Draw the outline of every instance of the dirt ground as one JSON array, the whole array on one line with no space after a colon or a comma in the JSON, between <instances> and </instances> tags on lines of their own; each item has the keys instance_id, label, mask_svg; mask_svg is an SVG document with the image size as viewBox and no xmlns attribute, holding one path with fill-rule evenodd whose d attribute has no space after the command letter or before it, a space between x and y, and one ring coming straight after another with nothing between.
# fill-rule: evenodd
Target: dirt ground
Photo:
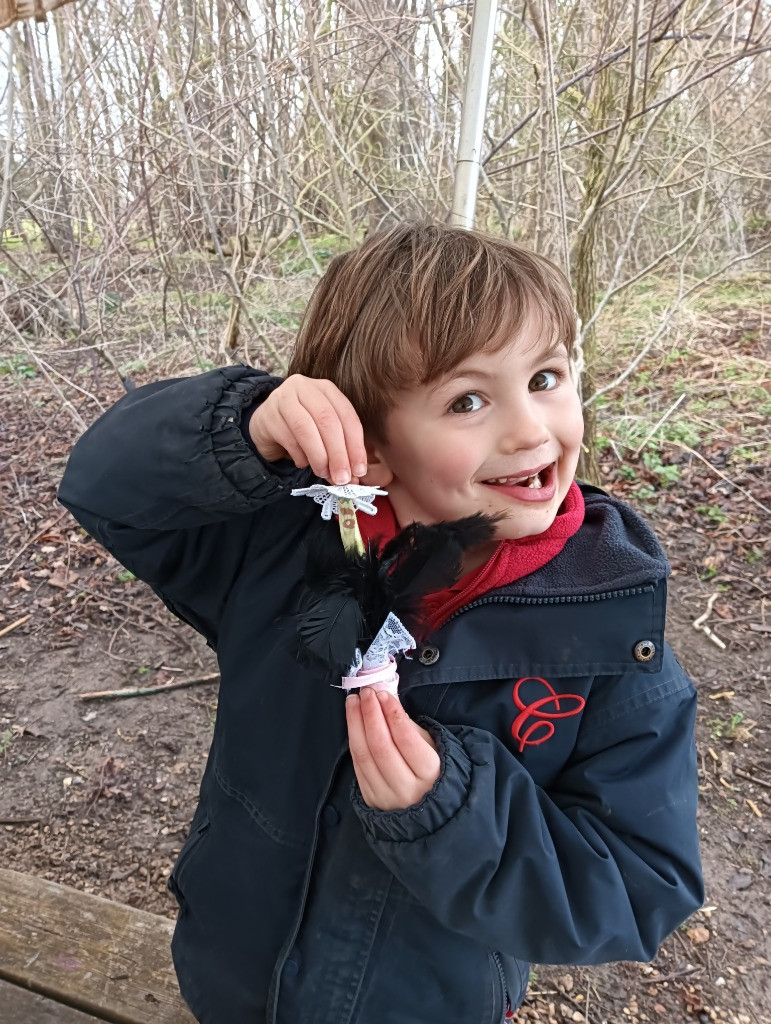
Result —
<instances>
[{"instance_id":1,"label":"dirt ground","mask_svg":"<svg viewBox=\"0 0 771 1024\"><path fill-rule=\"evenodd\" d=\"M212 732L217 696L216 682L200 682L217 668L201 639L174 620L151 594L86 537L55 500L55 488L77 429L69 402L88 423L95 415L94 402L74 390L59 396L40 373L0 377L0 512L0 864L173 917L176 906L165 888L166 876L185 837ZM665 943L654 962L585 969L536 967L520 1021L556 1024L564 1021L759 1024L771 1023L771 884L771 757L769 753L770 659L768 528L769 483L762 466L746 462L738 472L716 448L707 452L709 464L680 450L677 486L656 488L662 473L647 478L645 509L668 549L673 568L669 639L700 690L699 738L703 856L707 887L706 904ZM633 501L647 470L630 481L610 452L604 463L608 489ZM184 682L191 686L124 699L86 699L87 692ZM91 367L80 386L106 404L121 393L119 383ZM695 516L698 502L725 512ZM709 608L704 631L693 626Z\"/></svg>"}]
</instances>

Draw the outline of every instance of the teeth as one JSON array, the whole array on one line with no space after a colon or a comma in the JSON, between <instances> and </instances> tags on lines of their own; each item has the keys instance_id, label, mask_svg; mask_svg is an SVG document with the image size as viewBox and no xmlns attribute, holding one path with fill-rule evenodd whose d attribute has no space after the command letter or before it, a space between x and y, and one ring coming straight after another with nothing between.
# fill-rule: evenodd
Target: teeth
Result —
<instances>
[{"instance_id":1,"label":"teeth","mask_svg":"<svg viewBox=\"0 0 771 1024\"><path fill-rule=\"evenodd\" d=\"M503 486L513 486L517 485L524 486L531 488L541 488L543 485L538 474L528 477L516 477L494 478L490 479L487 483Z\"/></svg>"}]
</instances>

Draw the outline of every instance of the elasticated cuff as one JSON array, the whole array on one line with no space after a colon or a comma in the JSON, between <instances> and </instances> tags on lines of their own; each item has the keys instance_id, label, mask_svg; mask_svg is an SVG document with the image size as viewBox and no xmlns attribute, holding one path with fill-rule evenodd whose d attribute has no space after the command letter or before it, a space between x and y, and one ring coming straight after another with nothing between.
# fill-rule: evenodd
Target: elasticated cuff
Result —
<instances>
[{"instance_id":1,"label":"elasticated cuff","mask_svg":"<svg viewBox=\"0 0 771 1024\"><path fill-rule=\"evenodd\" d=\"M293 488L306 485L309 471L297 469L289 459L268 463L262 458L251 441L248 431L248 420L257 407L283 382L281 378L253 372L238 378L231 374L233 370L246 368L230 368L230 372L225 371L228 385L220 394L212 411L210 433L213 452L221 471L237 491L249 499L258 498L263 500L276 494L287 493ZM254 458L247 458L246 447Z\"/></svg>"},{"instance_id":2,"label":"elasticated cuff","mask_svg":"<svg viewBox=\"0 0 771 1024\"><path fill-rule=\"evenodd\" d=\"M393 842L410 842L422 839L436 832L455 816L466 801L471 781L472 763L460 741L453 734L431 719L421 718L418 723L430 732L437 745L441 763L440 775L433 787L418 803L407 808L391 811L380 811L366 805L355 781L352 790L352 801L354 809L372 839Z\"/></svg>"}]
</instances>

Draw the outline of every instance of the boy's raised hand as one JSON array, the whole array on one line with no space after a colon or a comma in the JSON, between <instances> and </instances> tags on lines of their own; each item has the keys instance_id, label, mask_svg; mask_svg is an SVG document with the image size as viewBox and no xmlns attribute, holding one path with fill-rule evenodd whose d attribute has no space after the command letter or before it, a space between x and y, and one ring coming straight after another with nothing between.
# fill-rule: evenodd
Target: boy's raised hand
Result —
<instances>
[{"instance_id":1,"label":"boy's raised hand","mask_svg":"<svg viewBox=\"0 0 771 1024\"><path fill-rule=\"evenodd\" d=\"M419 802L432 788L439 776L441 764L434 742L429 733L411 720L396 697L384 692L376 693L364 686L359 694L346 697L346 712L350 750L356 775L364 801L368 806L383 811L403 809Z\"/></svg>"},{"instance_id":2,"label":"boy's raised hand","mask_svg":"<svg viewBox=\"0 0 771 1024\"><path fill-rule=\"evenodd\" d=\"M366 473L367 459L362 425L354 408L346 396L330 380L310 378L297 374L288 377L263 403L252 415L249 424L249 433L256 448L267 462L287 457L299 468L310 467L316 476L338 484L355 482Z\"/></svg>"}]
</instances>

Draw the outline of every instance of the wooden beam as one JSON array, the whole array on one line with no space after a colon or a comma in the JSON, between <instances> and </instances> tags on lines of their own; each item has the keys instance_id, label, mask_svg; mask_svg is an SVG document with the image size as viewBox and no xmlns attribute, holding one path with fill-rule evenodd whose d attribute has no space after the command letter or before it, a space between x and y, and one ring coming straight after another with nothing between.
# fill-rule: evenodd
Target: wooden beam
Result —
<instances>
[{"instance_id":1,"label":"wooden beam","mask_svg":"<svg viewBox=\"0 0 771 1024\"><path fill-rule=\"evenodd\" d=\"M61 1005L33 992L18 987L6 982L0 981L0 1004L3 1024L103 1024L98 1018Z\"/></svg>"},{"instance_id":2,"label":"wooden beam","mask_svg":"<svg viewBox=\"0 0 771 1024\"><path fill-rule=\"evenodd\" d=\"M101 898L38 877L0 868L0 979L112 1024L196 1024L180 996L170 956L170 940L174 925L169 919Z\"/></svg>"}]
</instances>

